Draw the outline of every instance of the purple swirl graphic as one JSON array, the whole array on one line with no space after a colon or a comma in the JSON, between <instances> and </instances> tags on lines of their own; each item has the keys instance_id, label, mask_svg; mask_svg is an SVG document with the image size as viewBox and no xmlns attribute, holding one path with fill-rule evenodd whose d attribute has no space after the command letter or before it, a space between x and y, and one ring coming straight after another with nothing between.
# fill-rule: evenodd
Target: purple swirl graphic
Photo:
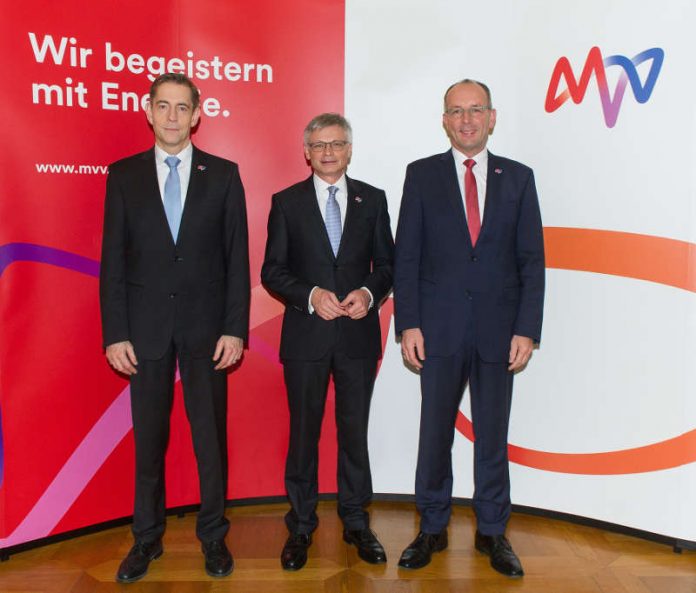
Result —
<instances>
[{"instance_id":1,"label":"purple swirl graphic","mask_svg":"<svg viewBox=\"0 0 696 593\"><path fill-rule=\"evenodd\" d=\"M64 250L28 243L10 243L0 246L0 277L10 264L23 261L48 264L91 276L98 277L100 265L99 261L84 257Z\"/></svg>"}]
</instances>

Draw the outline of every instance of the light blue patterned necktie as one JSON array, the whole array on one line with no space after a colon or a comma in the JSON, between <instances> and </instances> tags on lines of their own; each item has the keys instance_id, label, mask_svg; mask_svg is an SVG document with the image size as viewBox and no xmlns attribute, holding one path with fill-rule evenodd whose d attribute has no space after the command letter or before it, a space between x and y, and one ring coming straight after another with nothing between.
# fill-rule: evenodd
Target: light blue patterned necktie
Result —
<instances>
[{"instance_id":1,"label":"light blue patterned necktie","mask_svg":"<svg viewBox=\"0 0 696 593\"><path fill-rule=\"evenodd\" d=\"M175 243L177 240L182 213L180 180L177 168L179 163L181 162L179 158L174 156L170 156L165 159L165 163L169 166L170 170L165 182L164 191L164 207L168 223Z\"/></svg>"},{"instance_id":2,"label":"light blue patterned necktie","mask_svg":"<svg viewBox=\"0 0 696 593\"><path fill-rule=\"evenodd\" d=\"M334 255L335 257L338 253L342 232L340 207L335 197L338 190L337 186L329 186L328 189L329 194L326 206L325 219L325 223L327 231Z\"/></svg>"}]
</instances>

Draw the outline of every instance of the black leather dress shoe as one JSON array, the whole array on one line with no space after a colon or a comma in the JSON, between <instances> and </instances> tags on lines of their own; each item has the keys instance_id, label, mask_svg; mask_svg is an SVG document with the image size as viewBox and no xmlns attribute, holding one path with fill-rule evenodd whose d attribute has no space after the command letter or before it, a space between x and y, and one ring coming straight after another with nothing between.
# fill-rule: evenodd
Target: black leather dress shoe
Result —
<instances>
[{"instance_id":1,"label":"black leather dress shoe","mask_svg":"<svg viewBox=\"0 0 696 593\"><path fill-rule=\"evenodd\" d=\"M401 568L414 569L422 568L430 563L432 553L444 550L448 544L447 532L444 530L438 534L427 534L421 531L416 538L403 552L398 564Z\"/></svg>"},{"instance_id":2,"label":"black leather dress shoe","mask_svg":"<svg viewBox=\"0 0 696 593\"><path fill-rule=\"evenodd\" d=\"M486 536L477 531L475 537L475 548L479 551L489 556L492 568L504 575L511 577L522 577L524 573L519 559L512 549L511 545L504 535Z\"/></svg>"},{"instance_id":3,"label":"black leather dress shoe","mask_svg":"<svg viewBox=\"0 0 696 593\"><path fill-rule=\"evenodd\" d=\"M369 563L374 564L378 564L385 563L387 560L385 551L372 530L368 528L360 530L344 530L343 534L343 538L345 542L356 546L360 558Z\"/></svg>"},{"instance_id":4,"label":"black leather dress shoe","mask_svg":"<svg viewBox=\"0 0 696 593\"><path fill-rule=\"evenodd\" d=\"M229 575L232 571L234 567L233 558L226 545L224 539L202 543L202 550L205 556L205 569L207 574L212 577L223 577Z\"/></svg>"},{"instance_id":5,"label":"black leather dress shoe","mask_svg":"<svg viewBox=\"0 0 696 593\"><path fill-rule=\"evenodd\" d=\"M163 549L161 539L154 542L136 542L120 565L116 577L117 581L123 583L130 583L141 579L147 572L150 562L160 557L163 553Z\"/></svg>"},{"instance_id":6,"label":"black leather dress shoe","mask_svg":"<svg viewBox=\"0 0 696 593\"><path fill-rule=\"evenodd\" d=\"M307 563L307 551L312 542L311 534L304 534L296 533L290 535L286 541L281 554L281 564L284 570L299 570Z\"/></svg>"}]
</instances>

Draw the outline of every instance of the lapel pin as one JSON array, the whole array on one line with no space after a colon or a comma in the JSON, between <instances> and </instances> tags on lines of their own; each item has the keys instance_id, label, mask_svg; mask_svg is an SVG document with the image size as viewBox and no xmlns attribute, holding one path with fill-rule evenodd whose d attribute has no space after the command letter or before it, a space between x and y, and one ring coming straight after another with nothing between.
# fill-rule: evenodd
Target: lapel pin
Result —
<instances>
[{"instance_id":1,"label":"lapel pin","mask_svg":"<svg viewBox=\"0 0 696 593\"><path fill-rule=\"evenodd\" d=\"M359 196L355 196L354 200L356 201L354 202L360 203L362 202L362 198Z\"/></svg>"},{"instance_id":2,"label":"lapel pin","mask_svg":"<svg viewBox=\"0 0 696 593\"><path fill-rule=\"evenodd\" d=\"M498 168L497 168L493 171L497 174L501 174L502 173L502 169Z\"/></svg>"},{"instance_id":3,"label":"lapel pin","mask_svg":"<svg viewBox=\"0 0 696 593\"><path fill-rule=\"evenodd\" d=\"M198 165L197 168L198 171L204 171L206 170L206 166L204 165Z\"/></svg>"}]
</instances>

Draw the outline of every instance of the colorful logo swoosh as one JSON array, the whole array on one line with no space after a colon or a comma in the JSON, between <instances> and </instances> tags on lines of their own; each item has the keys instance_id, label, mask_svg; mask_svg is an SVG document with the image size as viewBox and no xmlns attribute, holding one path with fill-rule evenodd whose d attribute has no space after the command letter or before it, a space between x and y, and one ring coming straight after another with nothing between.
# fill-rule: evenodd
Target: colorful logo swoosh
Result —
<instances>
[{"instance_id":1,"label":"colorful logo swoosh","mask_svg":"<svg viewBox=\"0 0 696 593\"><path fill-rule=\"evenodd\" d=\"M652 94L664 60L664 50L657 47L645 50L630 59L621 55L613 55L603 59L600 48L595 46L589 52L579 79L576 79L569 60L564 56L558 60L552 73L545 101L545 112L552 113L558 109L569 99L578 104L583 100L593 74L596 80L606 126L612 129L616 124L626 88L629 82L637 103L646 103ZM619 66L622 70L612 97L608 84L605 67ZM642 84L636 68L648 60L653 60L644 84ZM563 77L568 88L559 94L558 87Z\"/></svg>"}]
</instances>

